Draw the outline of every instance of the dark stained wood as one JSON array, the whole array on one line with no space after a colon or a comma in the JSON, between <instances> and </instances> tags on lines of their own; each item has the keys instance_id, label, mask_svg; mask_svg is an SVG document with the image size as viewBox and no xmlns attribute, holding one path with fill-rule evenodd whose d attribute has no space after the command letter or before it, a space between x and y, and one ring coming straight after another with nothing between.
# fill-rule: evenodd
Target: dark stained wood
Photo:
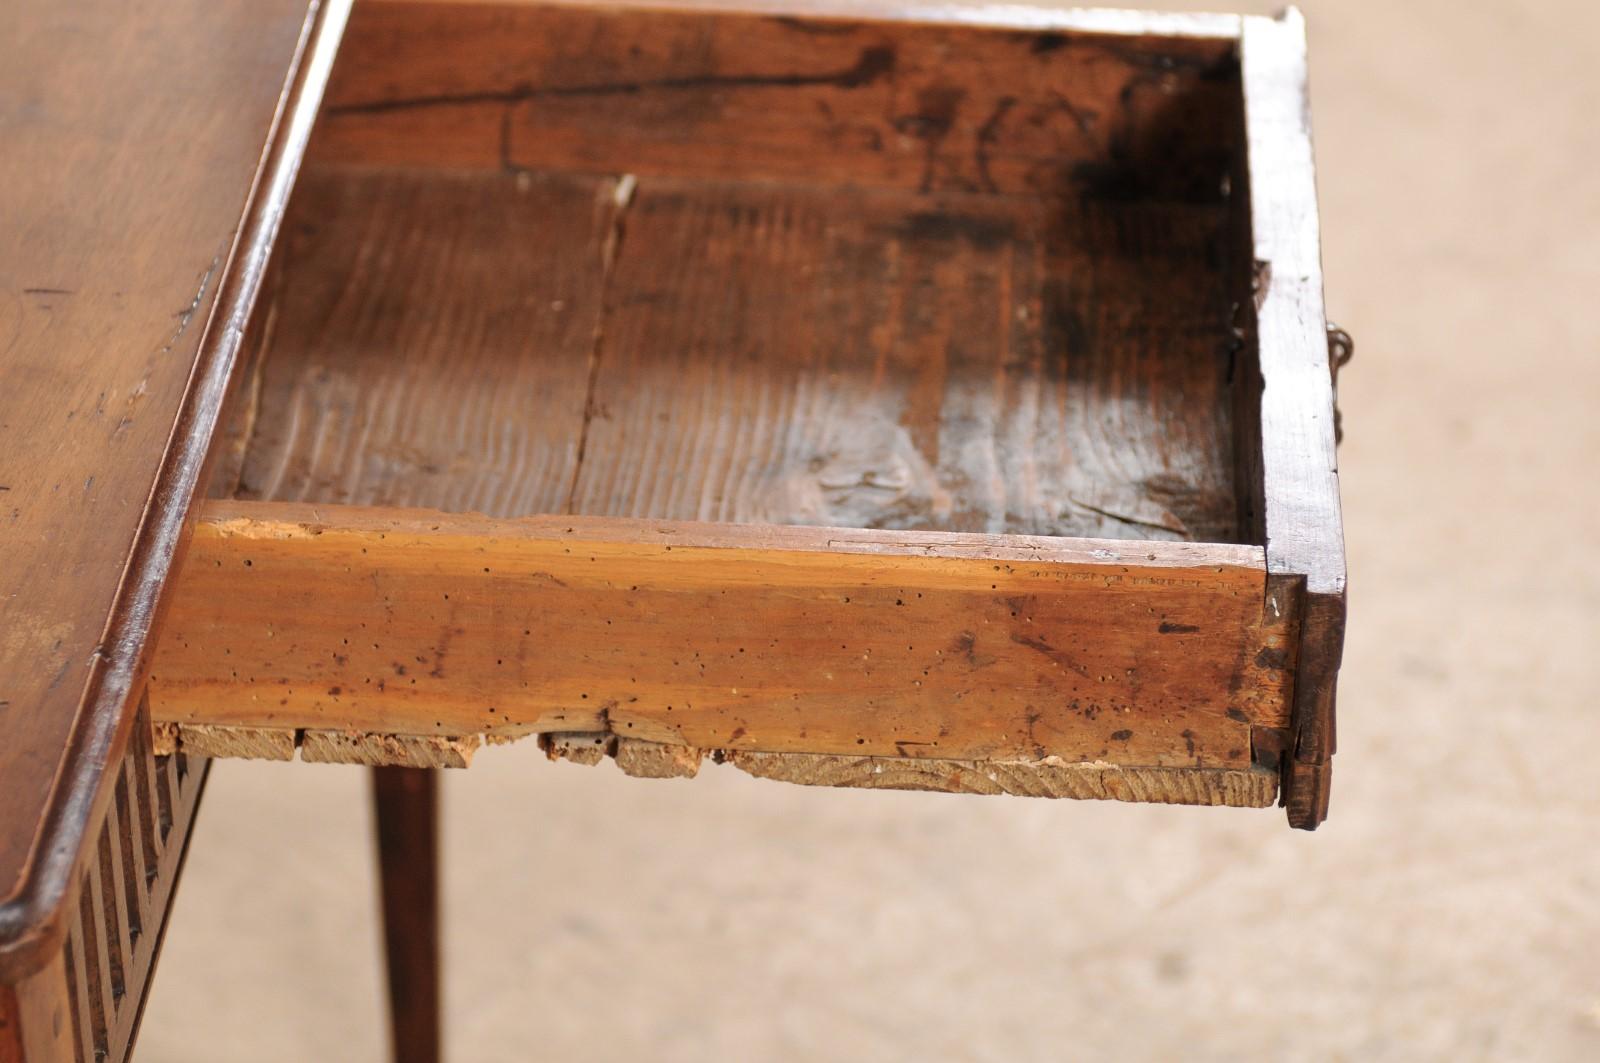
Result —
<instances>
[{"instance_id":1,"label":"dark stained wood","mask_svg":"<svg viewBox=\"0 0 1600 1063\"><path fill-rule=\"evenodd\" d=\"M392 1052L395 1063L435 1063L440 1057L439 915L437 835L437 771L399 767L371 768L382 904Z\"/></svg>"},{"instance_id":2,"label":"dark stained wood","mask_svg":"<svg viewBox=\"0 0 1600 1063\"><path fill-rule=\"evenodd\" d=\"M315 157L347 161L717 178L804 180L928 191L1052 195L1062 189L1153 193L1169 197L1217 199L1219 175L1231 153L1225 104L1237 95L1234 36L1226 31L1173 38L1036 30L1000 31L945 22L881 21L893 11L857 8L856 17L826 21L699 10L620 9L608 5L367 3L357 9L331 92Z\"/></svg>"},{"instance_id":3,"label":"dark stained wood","mask_svg":"<svg viewBox=\"0 0 1600 1063\"><path fill-rule=\"evenodd\" d=\"M6 381L0 424L0 877L0 976L25 972L46 961L59 943L83 863L89 859L132 722L131 708L159 608L259 274L317 105L346 5L332 1L319 7L319 50L308 54L307 0L207 0L129 9L120 4L9 3L0 8L7 58L0 68L6 147L0 154L0 210L7 236L0 248L0 368Z\"/></svg>"},{"instance_id":4,"label":"dark stained wood","mask_svg":"<svg viewBox=\"0 0 1600 1063\"><path fill-rule=\"evenodd\" d=\"M1232 479L1229 306L1224 278L1208 269L1221 237L1222 211L1209 206L1107 201L936 200L845 189L760 185L726 186L641 178L623 222L596 353L594 396L570 512L612 516L1147 539L1237 542Z\"/></svg>"},{"instance_id":5,"label":"dark stained wood","mask_svg":"<svg viewBox=\"0 0 1600 1063\"><path fill-rule=\"evenodd\" d=\"M1279 632L1260 626L1265 574L1260 547L553 517L500 521L478 516L312 504L206 503L150 680L153 711L162 722L411 735L599 731L701 748L977 759L1031 756L1149 766L1242 767L1252 763L1252 727L1284 727L1292 662Z\"/></svg>"},{"instance_id":6,"label":"dark stained wood","mask_svg":"<svg viewBox=\"0 0 1600 1063\"><path fill-rule=\"evenodd\" d=\"M289 228L239 494L249 498L431 507L506 516L561 512L662 518L1235 542L1231 420L1232 335L1226 278L1211 269L1226 217L1216 205L945 199L787 185L321 168L306 173Z\"/></svg>"},{"instance_id":7,"label":"dark stained wood","mask_svg":"<svg viewBox=\"0 0 1600 1063\"><path fill-rule=\"evenodd\" d=\"M1284 761L1284 797L1292 825L1312 829L1326 817L1335 740L1334 703L1345 625L1346 575L1335 444L1335 415L1323 301L1319 231L1307 92L1305 29L1302 17L1292 10L1276 20L1246 19L1242 45L1249 199L1253 260L1255 342L1261 379L1260 420L1263 514L1270 583L1268 612L1292 610L1301 615L1293 731Z\"/></svg>"},{"instance_id":8,"label":"dark stained wood","mask_svg":"<svg viewBox=\"0 0 1600 1063\"><path fill-rule=\"evenodd\" d=\"M1275 773L1254 767L1220 769L1126 767L1102 763L1071 763L1055 759L1042 761L957 761L933 758L884 758L841 755L734 753L726 757L735 766L756 777L814 786L913 790L950 793L1125 801L1149 803L1267 808L1276 799L1277 781Z\"/></svg>"}]
</instances>

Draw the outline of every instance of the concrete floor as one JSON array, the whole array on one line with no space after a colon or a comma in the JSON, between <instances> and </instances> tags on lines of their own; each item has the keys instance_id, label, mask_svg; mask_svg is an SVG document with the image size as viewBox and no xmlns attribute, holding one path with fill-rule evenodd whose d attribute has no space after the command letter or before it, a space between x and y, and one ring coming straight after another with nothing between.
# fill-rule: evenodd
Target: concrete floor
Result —
<instances>
[{"instance_id":1,"label":"concrete floor","mask_svg":"<svg viewBox=\"0 0 1600 1063\"><path fill-rule=\"evenodd\" d=\"M493 750L446 783L448 1046L455 1060L1023 1060L1075 1058L1600 1059L1600 778L1588 753L1600 676L1600 494L1592 464L1600 452L1600 178L1600 8L1590 3L1309 3L1329 308L1359 341L1342 390L1348 436L1342 458L1353 594L1332 819L1315 835L1288 831L1280 813L800 790L710 768L697 782L632 782L613 769L546 764L532 745ZM214 773L141 1040L143 1060L379 1060L384 1046L364 775L352 768L224 763Z\"/></svg>"}]
</instances>

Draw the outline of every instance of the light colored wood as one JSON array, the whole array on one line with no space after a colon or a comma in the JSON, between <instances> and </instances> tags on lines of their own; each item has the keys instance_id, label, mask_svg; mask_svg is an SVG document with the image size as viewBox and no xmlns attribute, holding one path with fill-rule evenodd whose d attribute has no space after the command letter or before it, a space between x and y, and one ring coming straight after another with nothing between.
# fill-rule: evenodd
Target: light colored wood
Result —
<instances>
[{"instance_id":1,"label":"light colored wood","mask_svg":"<svg viewBox=\"0 0 1600 1063\"><path fill-rule=\"evenodd\" d=\"M1226 218L1222 205L964 198L935 203L848 188L713 184L644 177L619 224L625 236L609 279L583 450L569 510L590 515L1117 538L1239 541L1233 485L1226 283L1208 264Z\"/></svg>"},{"instance_id":2,"label":"light colored wood","mask_svg":"<svg viewBox=\"0 0 1600 1063\"><path fill-rule=\"evenodd\" d=\"M881 20L873 10L820 22L806 12L782 17L661 7L597 8L585 5L368 3L357 7L312 155L313 159L411 165L839 183L923 192L1021 195L1096 194L1122 184L1181 198L1219 186L1191 164L1198 155L1224 164L1231 150L1228 104L1236 98L1236 19L1217 35L1155 36L1087 31L1071 20L1005 31L941 20Z\"/></svg>"},{"instance_id":3,"label":"light colored wood","mask_svg":"<svg viewBox=\"0 0 1600 1063\"><path fill-rule=\"evenodd\" d=\"M691 778L697 775L705 752L697 748L617 736L613 734L577 732L566 733L556 732L539 735L539 744L550 760L563 760L592 767L610 756L625 774L638 778Z\"/></svg>"},{"instance_id":4,"label":"light colored wood","mask_svg":"<svg viewBox=\"0 0 1600 1063\"><path fill-rule=\"evenodd\" d=\"M409 736L405 735L358 733L307 729L301 738L300 751L302 761L310 763L331 763L418 768L464 768L470 766L473 754L481 744L480 736L447 737L432 735Z\"/></svg>"},{"instance_id":5,"label":"light colored wood","mask_svg":"<svg viewBox=\"0 0 1600 1063\"><path fill-rule=\"evenodd\" d=\"M511 515L562 511L575 476L588 386L588 361L599 319L604 238L615 210L613 179L571 178L521 181L502 175L307 170L297 191L293 223L283 237L255 401L239 419L252 425L238 483L239 497L387 505L417 505Z\"/></svg>"},{"instance_id":6,"label":"light colored wood","mask_svg":"<svg viewBox=\"0 0 1600 1063\"><path fill-rule=\"evenodd\" d=\"M1277 773L1257 768L1230 769L1142 767L1100 763L1071 763L1053 757L1036 760L1024 758L981 761L732 752L727 759L737 768L757 777L806 785L923 791L1192 805L1269 807L1277 797Z\"/></svg>"},{"instance_id":7,"label":"light colored wood","mask_svg":"<svg viewBox=\"0 0 1600 1063\"><path fill-rule=\"evenodd\" d=\"M269 728L236 727L195 724L174 727L172 751L181 751L194 756L284 761L293 759L296 748L295 732Z\"/></svg>"},{"instance_id":8,"label":"light colored wood","mask_svg":"<svg viewBox=\"0 0 1600 1063\"><path fill-rule=\"evenodd\" d=\"M71 999L63 954L58 953L41 968L19 982L0 985L0 1063L74 1063L81 1059L75 1039Z\"/></svg>"},{"instance_id":9,"label":"light colored wood","mask_svg":"<svg viewBox=\"0 0 1600 1063\"><path fill-rule=\"evenodd\" d=\"M590 730L702 748L984 759L1048 755L1154 766L1240 767L1251 763L1252 727L1283 726L1293 661L1260 625L1264 575L1259 547L837 529L701 525L571 517L511 521L427 512L239 502L206 504L152 673L150 696L155 718L181 723L444 735Z\"/></svg>"},{"instance_id":10,"label":"light colored wood","mask_svg":"<svg viewBox=\"0 0 1600 1063\"><path fill-rule=\"evenodd\" d=\"M159 757L169 756L179 751L179 724L163 721L153 721L151 729L151 755Z\"/></svg>"},{"instance_id":11,"label":"light colored wood","mask_svg":"<svg viewBox=\"0 0 1600 1063\"><path fill-rule=\"evenodd\" d=\"M1168 12L1089 7L1063 7L1055 0L1009 0L1004 4L986 0L942 0L938 4L903 0L807 0L802 14L793 0L493 0L499 6L570 6L623 13L640 10L760 15L826 24L835 20L905 22L923 25L960 25L1002 30L1066 32L1127 37L1191 38L1232 42L1239 39L1241 16L1228 14ZM486 0L368 0L369 5L380 2L472 6L482 5Z\"/></svg>"},{"instance_id":12,"label":"light colored wood","mask_svg":"<svg viewBox=\"0 0 1600 1063\"><path fill-rule=\"evenodd\" d=\"M58 998L48 1004L48 1020L34 1024L32 1035L47 1034L65 1058L123 1060L130 1055L160 945L174 886L180 871L208 761L180 754L152 758L148 714L142 702L133 721L135 731L116 774L115 800L101 826L65 930L63 946L42 970L46 977L59 977ZM42 1048L25 1059L51 1060L59 1057ZM22 980L21 989L37 982L40 974ZM4 1059L3 1033L0 1029L0 1059Z\"/></svg>"},{"instance_id":13,"label":"light colored wood","mask_svg":"<svg viewBox=\"0 0 1600 1063\"><path fill-rule=\"evenodd\" d=\"M320 168L304 175L270 308L270 331L238 490L240 498L428 507L509 517L546 513L1237 542L1226 277L1209 266L1227 217L1221 204L1085 201L1074 206L968 196L929 202L902 193L770 184Z\"/></svg>"}]
</instances>

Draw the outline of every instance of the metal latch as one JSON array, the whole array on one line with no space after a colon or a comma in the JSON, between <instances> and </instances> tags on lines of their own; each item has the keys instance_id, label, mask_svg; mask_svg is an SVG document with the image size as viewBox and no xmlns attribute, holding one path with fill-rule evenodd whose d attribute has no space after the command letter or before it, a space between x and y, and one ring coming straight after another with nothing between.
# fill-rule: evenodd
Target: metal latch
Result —
<instances>
[{"instance_id":1,"label":"metal latch","mask_svg":"<svg viewBox=\"0 0 1600 1063\"><path fill-rule=\"evenodd\" d=\"M1352 360L1354 349L1354 343L1350 333L1330 321L1326 326L1329 364L1333 393L1334 421L1336 444L1343 441L1342 416L1338 403L1338 378L1340 370Z\"/></svg>"}]
</instances>

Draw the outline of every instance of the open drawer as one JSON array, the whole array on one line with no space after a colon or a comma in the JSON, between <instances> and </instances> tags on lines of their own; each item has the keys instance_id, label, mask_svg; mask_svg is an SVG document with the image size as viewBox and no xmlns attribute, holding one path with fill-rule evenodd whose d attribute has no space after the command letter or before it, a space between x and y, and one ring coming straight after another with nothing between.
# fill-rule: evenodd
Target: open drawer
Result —
<instances>
[{"instance_id":1,"label":"open drawer","mask_svg":"<svg viewBox=\"0 0 1600 1063\"><path fill-rule=\"evenodd\" d=\"M148 700L163 741L206 753L439 765L463 762L479 740L539 734L550 752L591 760L608 751L635 775L692 775L704 755L789 781L1233 805L1287 803L1293 824L1312 828L1325 814L1344 581L1300 24L1285 20L940 9L939 21L559 4L366 2L353 15L257 309L231 427L215 441L216 498L202 507L152 667Z\"/></svg>"}]
</instances>

